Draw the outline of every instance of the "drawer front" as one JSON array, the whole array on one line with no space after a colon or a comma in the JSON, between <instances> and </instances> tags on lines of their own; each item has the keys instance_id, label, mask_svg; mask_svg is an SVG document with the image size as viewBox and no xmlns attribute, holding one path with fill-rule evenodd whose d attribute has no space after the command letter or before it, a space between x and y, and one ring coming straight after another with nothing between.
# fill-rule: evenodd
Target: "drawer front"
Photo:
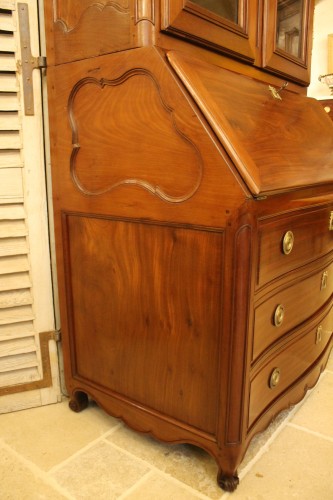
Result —
<instances>
[{"instance_id":1,"label":"drawer front","mask_svg":"<svg viewBox=\"0 0 333 500\"><path fill-rule=\"evenodd\" d=\"M333 222L331 218L331 211L333 207L323 208L290 215L287 217L281 217L259 222L259 257L257 277L257 288L280 276L285 273L304 265L320 257L329 253L333 248Z\"/></svg>"},{"instance_id":2,"label":"drawer front","mask_svg":"<svg viewBox=\"0 0 333 500\"><path fill-rule=\"evenodd\" d=\"M254 360L270 345L289 331L305 321L318 311L331 297L333 290L333 263L332 263L309 276L298 281L292 285L281 290L255 308L253 346L252 360Z\"/></svg>"},{"instance_id":3,"label":"drawer front","mask_svg":"<svg viewBox=\"0 0 333 500\"><path fill-rule=\"evenodd\" d=\"M314 362L318 359L332 337L333 313L333 308L320 322L311 328L304 330L306 333L287 343L279 349L275 356L271 357L254 377L251 382L250 391L249 416L249 427L253 424L262 413L300 377L305 373Z\"/></svg>"}]
</instances>

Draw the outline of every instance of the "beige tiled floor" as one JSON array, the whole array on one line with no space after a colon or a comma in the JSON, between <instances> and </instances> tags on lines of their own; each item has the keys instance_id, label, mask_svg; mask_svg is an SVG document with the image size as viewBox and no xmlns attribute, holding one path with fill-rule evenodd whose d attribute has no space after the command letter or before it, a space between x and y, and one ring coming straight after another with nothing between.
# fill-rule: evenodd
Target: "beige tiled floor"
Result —
<instances>
[{"instance_id":1,"label":"beige tiled floor","mask_svg":"<svg viewBox=\"0 0 333 500\"><path fill-rule=\"evenodd\" d=\"M132 432L119 421L107 415L94 404L81 413L76 414L69 410L66 400L59 404L8 414L0 415L0 500L106 499L157 500L221 499L266 500L300 499L305 500L333 500L333 355L316 388L311 391L303 402L291 411L282 413L265 432L255 438L240 468L240 487L231 495L217 488L216 479L217 467L213 459L201 450L189 445L167 445L156 442L152 438Z\"/></svg>"}]
</instances>

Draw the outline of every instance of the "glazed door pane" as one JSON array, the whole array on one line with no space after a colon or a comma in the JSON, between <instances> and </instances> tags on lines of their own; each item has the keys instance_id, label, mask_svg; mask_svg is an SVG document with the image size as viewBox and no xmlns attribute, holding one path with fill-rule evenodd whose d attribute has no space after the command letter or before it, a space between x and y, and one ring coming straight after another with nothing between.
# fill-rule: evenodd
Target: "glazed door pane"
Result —
<instances>
[{"instance_id":1,"label":"glazed door pane","mask_svg":"<svg viewBox=\"0 0 333 500\"><path fill-rule=\"evenodd\" d=\"M310 61L312 42L311 36L313 21L313 4L314 0L264 0L264 17L262 51L262 67L271 72L275 73L283 78L287 78L303 85L308 85L310 77L309 65Z\"/></svg>"},{"instance_id":2,"label":"glazed door pane","mask_svg":"<svg viewBox=\"0 0 333 500\"><path fill-rule=\"evenodd\" d=\"M233 57L253 64L257 54L258 4L256 0L161 0L162 18L161 26L163 31L197 44L203 45Z\"/></svg>"},{"instance_id":3,"label":"glazed door pane","mask_svg":"<svg viewBox=\"0 0 333 500\"><path fill-rule=\"evenodd\" d=\"M221 0L191 0L196 4L216 14L237 24L238 24L239 0L226 0L221 2Z\"/></svg>"},{"instance_id":4,"label":"glazed door pane","mask_svg":"<svg viewBox=\"0 0 333 500\"><path fill-rule=\"evenodd\" d=\"M278 0L277 7L277 19L276 40L276 44L278 48L297 58L301 58L303 50L303 22L304 0Z\"/></svg>"}]
</instances>

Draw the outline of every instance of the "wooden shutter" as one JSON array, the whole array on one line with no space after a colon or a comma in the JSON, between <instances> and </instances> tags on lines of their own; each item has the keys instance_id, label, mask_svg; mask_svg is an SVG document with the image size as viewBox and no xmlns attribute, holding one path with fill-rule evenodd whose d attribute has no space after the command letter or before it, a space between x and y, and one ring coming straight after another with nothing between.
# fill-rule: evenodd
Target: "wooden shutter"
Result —
<instances>
[{"instance_id":1,"label":"wooden shutter","mask_svg":"<svg viewBox=\"0 0 333 500\"><path fill-rule=\"evenodd\" d=\"M43 153L42 149L41 104L35 103L35 117L25 117L23 107L17 2L0 0L0 413L57 401L59 397L56 352L55 345L49 345L54 336L52 332L54 327L51 279L47 231L47 217L44 172L42 166ZM29 7L37 20L36 2L29 1ZM30 20L30 29L36 29L36 22ZM51 370L49 347L54 367Z\"/></svg>"}]
</instances>

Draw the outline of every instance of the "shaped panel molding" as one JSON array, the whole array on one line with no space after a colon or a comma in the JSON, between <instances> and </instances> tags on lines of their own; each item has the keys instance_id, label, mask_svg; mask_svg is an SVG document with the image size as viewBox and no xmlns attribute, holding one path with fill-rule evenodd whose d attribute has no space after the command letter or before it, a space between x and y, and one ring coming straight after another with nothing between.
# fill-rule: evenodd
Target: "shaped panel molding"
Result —
<instances>
[{"instance_id":1,"label":"shaped panel molding","mask_svg":"<svg viewBox=\"0 0 333 500\"><path fill-rule=\"evenodd\" d=\"M64 31L68 32L76 28L81 21L82 17L86 14L89 9L96 9L102 12L106 7L110 7L122 13L129 11L129 0L117 0L119 1L102 0L98 2L92 2L92 0L72 0L68 1L62 0L54 0L54 23L60 23Z\"/></svg>"},{"instance_id":2,"label":"shaped panel molding","mask_svg":"<svg viewBox=\"0 0 333 500\"><path fill-rule=\"evenodd\" d=\"M54 29L54 63L59 64L94 57L104 54L130 49L135 46L134 28L131 11L128 0L120 0L116 2L107 1L94 3L90 0L73 0L69 2L57 0L54 5L53 17Z\"/></svg>"},{"instance_id":3,"label":"shaped panel molding","mask_svg":"<svg viewBox=\"0 0 333 500\"><path fill-rule=\"evenodd\" d=\"M149 70L137 68L128 71L118 78L111 80L88 77L80 80L73 88L69 98L68 108L73 147L70 162L72 179L77 188L85 195L102 195L122 185L136 185L169 202L177 203L185 201L192 197L199 187L202 178L203 164L201 156L193 141L181 131L181 119L164 100L158 82Z\"/></svg>"}]
</instances>

